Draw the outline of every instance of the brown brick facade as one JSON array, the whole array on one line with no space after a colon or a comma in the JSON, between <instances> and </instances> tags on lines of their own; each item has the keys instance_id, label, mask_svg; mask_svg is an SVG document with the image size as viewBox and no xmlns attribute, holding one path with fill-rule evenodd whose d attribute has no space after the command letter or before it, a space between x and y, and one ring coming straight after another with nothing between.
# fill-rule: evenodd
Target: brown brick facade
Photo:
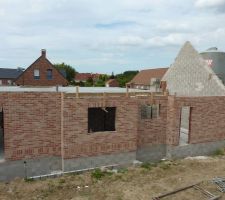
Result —
<instances>
[{"instance_id":1,"label":"brown brick facade","mask_svg":"<svg viewBox=\"0 0 225 200\"><path fill-rule=\"evenodd\" d=\"M137 121L138 109L136 101L131 99L125 98L111 98L106 100L105 105L108 107L116 107L116 131L106 132L102 132L88 133L88 120L87 116L89 107L102 107L103 105L102 100L98 98L84 98L78 99L66 97L65 99L64 114L64 134L65 158L83 157L90 156L94 156L104 154L108 154L120 152L127 152L136 150L137 136Z\"/></svg>"},{"instance_id":2,"label":"brown brick facade","mask_svg":"<svg viewBox=\"0 0 225 200\"><path fill-rule=\"evenodd\" d=\"M5 160L16 160L40 157L45 156L62 156L66 159L82 157L86 157L116 153L127 152L133 152L142 147L148 145L163 144L174 145L178 145L179 138L180 118L180 111L182 106L191 106L191 120L190 143L200 143L220 140L225 139L225 111L224 107L225 103L225 97L190 97L158 96L154 97L154 104L160 104L160 112L158 117L153 119L141 119L140 114L140 105L152 103L150 97L108 97L104 102L102 97L88 97L76 98L74 94L54 93L48 93L23 92L19 93L0 93L0 111L3 107L4 115ZM116 131L88 133L88 108L93 107L116 107Z\"/></svg>"},{"instance_id":3,"label":"brown brick facade","mask_svg":"<svg viewBox=\"0 0 225 200\"><path fill-rule=\"evenodd\" d=\"M167 134L168 138L173 138L172 144L178 144L179 132L180 112L182 106L190 106L191 108L190 134L190 139L189 143L193 144L200 143L216 141L225 139L225 111L224 107L225 103L225 97L179 97L173 98L174 103L173 107L174 109L170 112L174 114L170 119L170 121L175 121L167 127L173 131L168 131Z\"/></svg>"},{"instance_id":4,"label":"brown brick facade","mask_svg":"<svg viewBox=\"0 0 225 200\"><path fill-rule=\"evenodd\" d=\"M15 80L16 85L35 86L55 86L60 85L64 86L68 85L68 82L58 70L50 63L46 57L45 52L42 52L42 55L30 66L18 77L16 81ZM34 70L39 70L40 78L36 80L34 77ZM52 79L48 79L47 76L47 70L52 70Z\"/></svg>"},{"instance_id":5,"label":"brown brick facade","mask_svg":"<svg viewBox=\"0 0 225 200\"><path fill-rule=\"evenodd\" d=\"M141 119L140 115L139 113L138 120L138 147L140 147L151 144L166 144L166 137L167 109L167 97L165 96L163 97L155 97L154 105L155 104L159 104L160 106L159 116L157 118L149 119ZM139 107L144 104L151 104L151 100L145 98L139 101Z\"/></svg>"},{"instance_id":6,"label":"brown brick facade","mask_svg":"<svg viewBox=\"0 0 225 200\"><path fill-rule=\"evenodd\" d=\"M12 160L32 158L45 155L60 155L60 111L60 105L61 103L60 98L60 94L56 93L48 94L50 93L9 93L5 94L0 94L2 100L4 99L1 106L3 108L4 116L4 127L5 149L5 158Z\"/></svg>"}]
</instances>

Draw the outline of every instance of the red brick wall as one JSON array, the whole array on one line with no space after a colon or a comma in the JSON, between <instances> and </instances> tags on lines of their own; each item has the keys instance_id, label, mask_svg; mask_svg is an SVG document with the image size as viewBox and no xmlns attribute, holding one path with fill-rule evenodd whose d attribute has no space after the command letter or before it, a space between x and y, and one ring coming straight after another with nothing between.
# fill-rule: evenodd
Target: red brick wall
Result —
<instances>
[{"instance_id":1,"label":"red brick wall","mask_svg":"<svg viewBox=\"0 0 225 200\"><path fill-rule=\"evenodd\" d=\"M84 98L76 99L72 97L66 97L64 104L64 138L65 154L65 158L70 158L81 157L94 156L104 154L109 154L113 153L135 151L137 146L137 123L138 107L136 101L130 98L108 98L106 102L105 101L105 106L111 106L116 107L116 131L108 132L102 132L88 133L88 107L99 107L103 106L103 102L101 98Z\"/></svg>"},{"instance_id":2,"label":"red brick wall","mask_svg":"<svg viewBox=\"0 0 225 200\"><path fill-rule=\"evenodd\" d=\"M33 86L49 86L64 85L62 86L68 85L68 83L66 79L59 73L45 57L46 56L40 56L31 66L24 71L24 73L14 82L18 85ZM34 69L39 69L40 71L40 78L39 80L35 80L34 77ZM53 76L52 80L48 80L47 77L47 69L52 69L52 72Z\"/></svg>"},{"instance_id":3,"label":"red brick wall","mask_svg":"<svg viewBox=\"0 0 225 200\"><path fill-rule=\"evenodd\" d=\"M166 133L166 143L170 145L177 145L179 144L179 140L180 124L180 108L177 106L176 99L174 96L168 96L167 113Z\"/></svg>"},{"instance_id":4,"label":"red brick wall","mask_svg":"<svg viewBox=\"0 0 225 200\"><path fill-rule=\"evenodd\" d=\"M0 80L1 84L0 85L12 85L14 83L14 79L0 79L1 81ZM11 84L8 83L8 80L12 81L11 82Z\"/></svg>"},{"instance_id":5,"label":"red brick wall","mask_svg":"<svg viewBox=\"0 0 225 200\"><path fill-rule=\"evenodd\" d=\"M105 103L101 97L84 97L76 99L74 94L64 94L63 102L61 98L61 93L50 93L23 92L19 93L0 93L0 110L3 106L4 114L5 152L5 160L14 160L32 158L43 156L61 156L61 141L63 141L65 159L123 152L135 151L139 147L151 144L163 144L178 145L179 140L180 112L182 106L192 106L191 119L190 143L197 143L221 140L225 138L225 97L179 97L167 96L155 97L154 104L160 104L160 114L159 118L153 119L141 119L139 106L143 104L152 103L150 97L129 98L123 97L106 97ZM116 107L116 131L88 133L88 107L103 107L110 107L111 106ZM63 140L61 140L61 131L63 131ZM61 105L63 110L61 114Z\"/></svg>"},{"instance_id":6,"label":"red brick wall","mask_svg":"<svg viewBox=\"0 0 225 200\"><path fill-rule=\"evenodd\" d=\"M214 141L221 140L225 139L225 97L201 97L185 98L179 97L181 98L176 98L177 109L180 109L182 105L183 106L190 106L191 108L191 114L190 135L190 143L198 143Z\"/></svg>"},{"instance_id":7,"label":"red brick wall","mask_svg":"<svg viewBox=\"0 0 225 200\"><path fill-rule=\"evenodd\" d=\"M166 132L167 112L167 97L165 96L160 97L159 95L159 97L155 97L154 105L155 104L160 104L160 109L158 118L148 119L141 119L140 112L139 110L138 123L138 147L145 146L151 144L166 144ZM150 99L145 98L139 101L139 106L144 105L142 104L147 104L151 103Z\"/></svg>"},{"instance_id":8,"label":"red brick wall","mask_svg":"<svg viewBox=\"0 0 225 200\"><path fill-rule=\"evenodd\" d=\"M60 98L60 93L0 93L0 107L3 107L4 115L4 126L5 148L5 160L15 160L27 158L33 158L38 156L51 155L60 155L61 144L60 141L60 129L61 131L60 122L61 121L60 114L61 113L60 106L61 103Z\"/></svg>"}]
</instances>

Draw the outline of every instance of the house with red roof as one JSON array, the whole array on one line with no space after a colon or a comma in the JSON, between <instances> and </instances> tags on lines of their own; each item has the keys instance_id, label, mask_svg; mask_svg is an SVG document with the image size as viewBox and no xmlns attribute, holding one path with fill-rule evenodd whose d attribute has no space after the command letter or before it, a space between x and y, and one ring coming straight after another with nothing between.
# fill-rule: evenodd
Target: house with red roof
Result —
<instances>
[{"instance_id":1,"label":"house with red roof","mask_svg":"<svg viewBox=\"0 0 225 200\"><path fill-rule=\"evenodd\" d=\"M76 73L74 79L74 81L78 83L81 82L85 83L88 79L93 79L91 80L96 81L99 77L101 74L95 73Z\"/></svg>"},{"instance_id":2,"label":"house with red roof","mask_svg":"<svg viewBox=\"0 0 225 200\"><path fill-rule=\"evenodd\" d=\"M131 88L142 89L156 91L158 90L160 86L160 82L162 78L168 69L169 68L154 68L156 69L151 69L141 70L131 81L127 83L127 86Z\"/></svg>"},{"instance_id":3,"label":"house with red roof","mask_svg":"<svg viewBox=\"0 0 225 200\"><path fill-rule=\"evenodd\" d=\"M115 79L109 79L105 84L106 87L119 87L119 82Z\"/></svg>"}]
</instances>

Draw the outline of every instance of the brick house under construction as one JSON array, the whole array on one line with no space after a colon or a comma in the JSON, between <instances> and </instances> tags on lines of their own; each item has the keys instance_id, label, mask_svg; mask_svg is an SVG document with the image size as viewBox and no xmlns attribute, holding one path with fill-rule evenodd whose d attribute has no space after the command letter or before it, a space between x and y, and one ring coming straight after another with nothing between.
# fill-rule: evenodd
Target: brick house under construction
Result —
<instances>
[{"instance_id":1,"label":"brick house under construction","mask_svg":"<svg viewBox=\"0 0 225 200\"><path fill-rule=\"evenodd\" d=\"M147 91L131 90L128 94L125 89L121 92L113 88L102 91L90 91L80 88L79 92L72 88L59 88L58 92L49 91L43 89L32 91L24 88L9 92L5 91L0 92L0 180L8 180L17 176L24 177L38 176L48 174L61 173L104 166L129 164L135 160L146 161L157 161L165 157L170 158L178 158L189 156L209 154L220 148L225 146L225 96L221 87L216 78L209 79L207 73L209 72L201 58L196 57L196 52L188 42L182 49L170 71L165 75L164 80L168 81L167 88L171 93L154 94ZM179 87L173 84L172 71L178 73L180 65L182 72L191 73L190 69L186 72L186 67L191 64L201 69L204 76L198 82L204 83L204 88L196 88L192 93L186 90L189 95L183 95ZM212 84L216 93L210 90ZM196 63L190 62L193 57ZM187 62L181 61L184 57Z\"/></svg>"}]
</instances>

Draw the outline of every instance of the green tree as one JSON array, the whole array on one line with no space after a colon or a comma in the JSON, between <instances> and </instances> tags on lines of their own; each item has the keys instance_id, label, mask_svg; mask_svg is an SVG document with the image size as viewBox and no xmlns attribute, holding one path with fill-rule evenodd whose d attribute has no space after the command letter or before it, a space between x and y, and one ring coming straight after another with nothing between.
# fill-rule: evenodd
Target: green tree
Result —
<instances>
[{"instance_id":1,"label":"green tree","mask_svg":"<svg viewBox=\"0 0 225 200\"><path fill-rule=\"evenodd\" d=\"M110 77L110 79L114 79L115 77L114 73L113 71Z\"/></svg>"},{"instance_id":2,"label":"green tree","mask_svg":"<svg viewBox=\"0 0 225 200\"><path fill-rule=\"evenodd\" d=\"M106 74L101 74L99 77L99 79L105 82L109 79L109 76Z\"/></svg>"},{"instance_id":3,"label":"green tree","mask_svg":"<svg viewBox=\"0 0 225 200\"><path fill-rule=\"evenodd\" d=\"M116 76L116 80L119 82L119 86L121 87L125 87L126 86L126 82L127 83L133 79L134 77L139 71L125 71L125 72L121 74L117 74Z\"/></svg>"},{"instance_id":4,"label":"green tree","mask_svg":"<svg viewBox=\"0 0 225 200\"><path fill-rule=\"evenodd\" d=\"M60 63L62 64L54 64L54 67L60 71L60 70L64 70L66 74L66 78L70 84L74 84L74 79L76 72L76 70L71 66L64 63Z\"/></svg>"},{"instance_id":5,"label":"green tree","mask_svg":"<svg viewBox=\"0 0 225 200\"><path fill-rule=\"evenodd\" d=\"M105 85L105 81L101 79L99 79L95 82L94 86L97 87L104 87Z\"/></svg>"},{"instance_id":6,"label":"green tree","mask_svg":"<svg viewBox=\"0 0 225 200\"><path fill-rule=\"evenodd\" d=\"M88 87L90 87L94 85L94 82L92 78L88 78L86 82L85 81L85 86Z\"/></svg>"}]
</instances>

